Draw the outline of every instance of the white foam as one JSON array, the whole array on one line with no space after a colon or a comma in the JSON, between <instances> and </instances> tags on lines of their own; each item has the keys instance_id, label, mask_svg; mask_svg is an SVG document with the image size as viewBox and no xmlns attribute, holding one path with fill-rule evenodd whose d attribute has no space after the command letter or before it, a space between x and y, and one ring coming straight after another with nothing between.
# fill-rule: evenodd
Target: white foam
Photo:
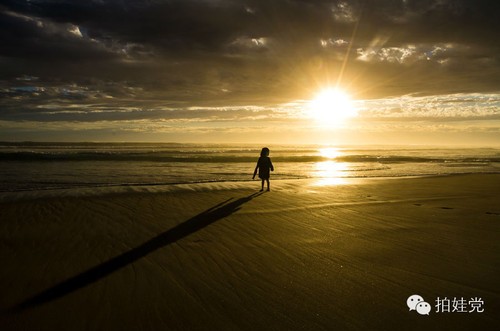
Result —
<instances>
[{"instance_id":1,"label":"white foam","mask_svg":"<svg viewBox=\"0 0 500 331\"><path fill-rule=\"evenodd\" d=\"M51 198L72 197L90 197L123 194L149 194L164 193L187 192L202 192L228 190L247 189L255 189L259 184L255 182L243 181L241 182L236 181L232 182L221 182L199 183L177 184L153 185L124 185L97 187L71 188L32 190L13 192L0 192L0 203L5 202Z\"/></svg>"}]
</instances>

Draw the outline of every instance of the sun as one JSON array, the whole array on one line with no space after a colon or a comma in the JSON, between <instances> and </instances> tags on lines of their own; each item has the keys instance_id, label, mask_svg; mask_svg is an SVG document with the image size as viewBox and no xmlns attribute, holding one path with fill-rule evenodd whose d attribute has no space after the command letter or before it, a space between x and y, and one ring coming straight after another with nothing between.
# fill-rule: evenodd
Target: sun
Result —
<instances>
[{"instance_id":1,"label":"sun","mask_svg":"<svg viewBox=\"0 0 500 331\"><path fill-rule=\"evenodd\" d=\"M357 116L357 111L349 95L340 89L328 88L330 89L325 89L318 93L316 97L309 102L309 116L322 123L328 125L340 125L348 119Z\"/></svg>"}]
</instances>

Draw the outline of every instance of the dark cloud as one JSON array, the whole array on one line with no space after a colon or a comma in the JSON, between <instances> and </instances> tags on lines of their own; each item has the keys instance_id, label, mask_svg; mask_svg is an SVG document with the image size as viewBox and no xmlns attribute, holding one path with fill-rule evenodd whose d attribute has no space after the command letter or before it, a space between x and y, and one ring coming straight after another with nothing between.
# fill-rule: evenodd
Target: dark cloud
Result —
<instances>
[{"instance_id":1,"label":"dark cloud","mask_svg":"<svg viewBox=\"0 0 500 331\"><path fill-rule=\"evenodd\" d=\"M44 35L44 29L36 26L37 22L52 22L60 27L70 24L78 26L85 38L96 40L111 49L113 44L124 46L129 45L151 49L174 56L188 52L222 52L227 45L241 37L256 38L264 37L273 38L280 44L298 47L313 39L332 36L350 38L354 23L360 22L357 35L359 44L369 42L380 33L390 34L392 42L459 42L492 43L500 24L496 17L500 10L500 3L489 0L399 0L304 1L280 0L271 1L199 0L178 0L174 1L29 1L25 2L9 1L5 2L2 26L15 31L18 46L26 42L34 48L32 54L37 54L39 45L32 45L34 41L71 44L64 36L53 32L50 36ZM31 18L9 17L7 11Z\"/></svg>"},{"instance_id":2,"label":"dark cloud","mask_svg":"<svg viewBox=\"0 0 500 331\"><path fill-rule=\"evenodd\" d=\"M0 6L0 69L2 80L0 84L4 118L17 107L38 109L49 104L69 105L75 102L114 105L118 100L139 105L146 109L150 106L187 105L256 104L281 102L308 97L319 85L337 81L342 73L342 84L361 97L421 93L479 92L497 90L500 83L498 32L500 27L500 2L491 0L340 0L323 1L279 0L225 0L75 1L53 0L7 1Z\"/></svg>"}]
</instances>

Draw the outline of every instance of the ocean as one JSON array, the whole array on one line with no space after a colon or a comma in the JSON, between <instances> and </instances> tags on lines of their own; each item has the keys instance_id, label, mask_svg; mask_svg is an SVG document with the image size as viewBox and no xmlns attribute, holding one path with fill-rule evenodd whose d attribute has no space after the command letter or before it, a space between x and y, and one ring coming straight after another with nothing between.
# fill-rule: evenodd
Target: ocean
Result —
<instances>
[{"instance_id":1,"label":"ocean","mask_svg":"<svg viewBox=\"0 0 500 331\"><path fill-rule=\"evenodd\" d=\"M9 192L102 187L164 185L187 183L250 181L262 146L237 145L150 143L0 143L0 192ZM500 173L500 148L451 148L401 147L317 146L271 146L270 156L275 167L271 180L312 178L323 184L334 184L347 178L404 177L480 173Z\"/></svg>"}]
</instances>

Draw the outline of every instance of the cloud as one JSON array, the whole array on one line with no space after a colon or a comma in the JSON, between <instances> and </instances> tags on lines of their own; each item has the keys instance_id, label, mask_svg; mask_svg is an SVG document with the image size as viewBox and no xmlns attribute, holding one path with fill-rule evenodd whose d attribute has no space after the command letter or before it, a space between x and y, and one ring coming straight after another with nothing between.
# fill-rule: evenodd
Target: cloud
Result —
<instances>
[{"instance_id":1,"label":"cloud","mask_svg":"<svg viewBox=\"0 0 500 331\"><path fill-rule=\"evenodd\" d=\"M395 98L368 100L359 102L358 106L360 111L364 117L377 118L393 118L400 119L404 118L415 119L437 119L449 121L454 120L461 121L474 119L478 120L500 119L500 94L496 93L484 94L461 94L440 95L432 96L413 96L409 95Z\"/></svg>"},{"instance_id":2,"label":"cloud","mask_svg":"<svg viewBox=\"0 0 500 331\"><path fill-rule=\"evenodd\" d=\"M55 60L64 61L85 60L108 59L115 55L101 43L88 37L84 37L78 26L68 22L56 22L46 18L34 16L30 14L21 13L5 10L0 13L0 23L4 31L1 36L3 46L0 55L7 57L12 57L18 59L26 59L35 63L44 60Z\"/></svg>"},{"instance_id":3,"label":"cloud","mask_svg":"<svg viewBox=\"0 0 500 331\"><path fill-rule=\"evenodd\" d=\"M96 39L112 39L124 43L128 42L151 45L167 52L171 46L185 49L211 51L220 50L222 46L242 35L253 37L275 37L280 40L297 38L303 36L324 35L336 31L344 37L349 37L352 31L351 27L359 21L359 42L369 42L379 31L388 31L398 43L398 39L434 42L443 42L443 38L449 39L464 38L478 42L483 38L494 36L498 23L493 14L499 7L494 2L481 0L473 2L463 0L437 1L391 1L387 0L371 1L288 1L282 0L270 1L213 1L176 0L170 1L91 1L85 2L63 1L44 1L30 2L5 1L9 12L41 22L56 24L69 24L85 30L88 37ZM466 33L454 34L457 28Z\"/></svg>"},{"instance_id":4,"label":"cloud","mask_svg":"<svg viewBox=\"0 0 500 331\"><path fill-rule=\"evenodd\" d=\"M338 83L364 102L361 114L373 118L437 118L442 119L489 118L498 116L498 87L500 83L500 47L496 41L500 25L500 2L484 0L328 0L303 1L299 0L177 0L123 1L119 0L79 1L23 1L5 0L0 7L0 119L6 121L98 123L105 121L149 121L196 122L281 121L288 117L292 121L304 118L299 102L313 96L322 86Z\"/></svg>"}]
</instances>

